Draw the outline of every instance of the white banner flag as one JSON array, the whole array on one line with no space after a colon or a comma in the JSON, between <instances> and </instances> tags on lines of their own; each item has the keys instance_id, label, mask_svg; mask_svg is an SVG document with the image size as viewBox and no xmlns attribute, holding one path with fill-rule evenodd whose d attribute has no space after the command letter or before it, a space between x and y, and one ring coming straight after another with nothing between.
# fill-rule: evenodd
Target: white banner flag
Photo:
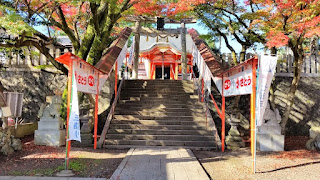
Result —
<instances>
[{"instance_id":1,"label":"white banner flag","mask_svg":"<svg viewBox=\"0 0 320 180\"><path fill-rule=\"evenodd\" d=\"M81 142L80 129L79 112L79 108L77 90L77 85L75 75L75 69L73 69L72 78L72 85L71 102L71 106L69 120L69 126L68 124L69 132L69 140L75 140Z\"/></svg>"},{"instance_id":2,"label":"white banner flag","mask_svg":"<svg viewBox=\"0 0 320 180\"><path fill-rule=\"evenodd\" d=\"M260 63L259 70L258 86L257 95L258 95L256 112L257 122L257 126L261 126L263 122L263 118L265 110L267 105L269 93L269 91L273 76L274 76L277 63L277 56L263 55L261 55L259 62Z\"/></svg>"},{"instance_id":3,"label":"white banner flag","mask_svg":"<svg viewBox=\"0 0 320 180\"><path fill-rule=\"evenodd\" d=\"M131 65L133 63L134 53L134 47L135 41L133 37L133 40L131 44L131 46L129 52L129 56L127 64L128 62L128 65Z\"/></svg>"}]
</instances>

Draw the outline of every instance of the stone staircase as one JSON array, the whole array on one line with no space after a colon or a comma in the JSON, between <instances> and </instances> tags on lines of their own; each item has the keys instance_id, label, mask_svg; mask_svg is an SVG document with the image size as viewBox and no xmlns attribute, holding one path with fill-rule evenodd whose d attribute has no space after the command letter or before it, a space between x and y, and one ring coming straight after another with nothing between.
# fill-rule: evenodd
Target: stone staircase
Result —
<instances>
[{"instance_id":1,"label":"stone staircase","mask_svg":"<svg viewBox=\"0 0 320 180\"><path fill-rule=\"evenodd\" d=\"M148 79L144 63L139 63L138 68L138 75L139 79Z\"/></svg>"},{"instance_id":2,"label":"stone staircase","mask_svg":"<svg viewBox=\"0 0 320 180\"><path fill-rule=\"evenodd\" d=\"M115 114L107 134L105 142L105 148L124 148L148 146L164 146L181 147L195 149L217 149L216 139L220 139L216 136L216 129L213 120L206 117L205 108L203 103L199 102L198 97L195 93L194 86L192 81L167 80L128 80L124 82L124 86L121 92L121 97L115 110Z\"/></svg>"}]
</instances>

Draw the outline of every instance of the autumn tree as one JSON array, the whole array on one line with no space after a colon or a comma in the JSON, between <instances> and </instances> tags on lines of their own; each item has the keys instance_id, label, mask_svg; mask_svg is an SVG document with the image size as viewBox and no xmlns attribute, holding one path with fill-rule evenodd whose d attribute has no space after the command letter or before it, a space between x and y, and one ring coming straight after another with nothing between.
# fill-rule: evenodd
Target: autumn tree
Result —
<instances>
[{"instance_id":1,"label":"autumn tree","mask_svg":"<svg viewBox=\"0 0 320 180\"><path fill-rule=\"evenodd\" d=\"M222 37L228 49L231 51L234 64L238 63L238 58L236 50L235 50L232 42L230 42L230 38L238 42L242 47L239 58L241 63L245 60L245 56L247 49L253 46L258 43L265 43L265 38L260 32L256 30L251 28L250 25L259 14L256 12L260 9L256 5L251 2L247 5L237 1L233 0L217 0L213 3L207 2L207 3L199 5L195 8L194 13L201 21L213 34L213 35Z\"/></svg>"},{"instance_id":2,"label":"autumn tree","mask_svg":"<svg viewBox=\"0 0 320 180\"><path fill-rule=\"evenodd\" d=\"M320 34L320 0L277 0L273 1L269 0L251 0L246 2L247 4L252 2L259 7L260 17L251 24L252 28L260 29L265 32L267 40L266 44L269 48L274 47L279 47L287 45L292 50L294 58L294 75L287 97L287 102L284 114L281 122L282 132L285 133L286 127L294 101L295 94L299 84L304 59L308 46L304 46L304 43L314 37Z\"/></svg>"},{"instance_id":3,"label":"autumn tree","mask_svg":"<svg viewBox=\"0 0 320 180\"><path fill-rule=\"evenodd\" d=\"M12 35L11 38L1 36L1 42L0 47L13 48L18 48L28 46L35 46L40 52L46 56L53 65L64 72L67 70L61 65L54 61L48 50L45 46L48 44L53 43L55 39L53 35L53 31L61 31L68 36L71 41L77 55L82 58L93 64L100 60L102 53L110 44L114 38L112 38L112 33L123 15L129 14L140 15L164 16L180 18L185 16L187 11L191 10L195 5L206 2L203 0L191 0L187 1L167 0L99 0L92 1L80 0L66 1L68 0L18 0L14 1L8 0L0 0L0 27L4 28L6 32ZM46 26L48 37L44 38L43 35L34 30L34 25L39 25Z\"/></svg>"}]
</instances>

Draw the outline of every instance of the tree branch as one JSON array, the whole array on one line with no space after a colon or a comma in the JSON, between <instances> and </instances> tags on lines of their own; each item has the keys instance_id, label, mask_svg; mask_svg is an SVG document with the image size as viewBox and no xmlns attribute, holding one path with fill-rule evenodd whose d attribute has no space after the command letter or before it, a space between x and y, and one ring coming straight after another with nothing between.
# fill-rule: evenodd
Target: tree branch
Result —
<instances>
[{"instance_id":1,"label":"tree branch","mask_svg":"<svg viewBox=\"0 0 320 180\"><path fill-rule=\"evenodd\" d=\"M80 43L75 36L74 32L70 29L67 23L61 7L59 4L57 11L57 13L61 21L61 28L67 35L71 41L76 51L78 51L80 47Z\"/></svg>"}]
</instances>

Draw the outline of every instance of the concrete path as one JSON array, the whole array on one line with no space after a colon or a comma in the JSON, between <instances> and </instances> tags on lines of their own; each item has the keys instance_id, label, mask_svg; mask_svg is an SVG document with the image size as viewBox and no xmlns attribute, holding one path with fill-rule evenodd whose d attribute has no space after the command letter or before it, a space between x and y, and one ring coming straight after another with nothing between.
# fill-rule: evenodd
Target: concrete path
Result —
<instances>
[{"instance_id":1,"label":"concrete path","mask_svg":"<svg viewBox=\"0 0 320 180\"><path fill-rule=\"evenodd\" d=\"M128 152L126 156L113 174L110 180L181 180L209 180L209 178L194 155L191 150L187 149L169 148L131 148Z\"/></svg>"},{"instance_id":2,"label":"concrete path","mask_svg":"<svg viewBox=\"0 0 320 180\"><path fill-rule=\"evenodd\" d=\"M89 178L73 177L43 177L27 176L0 176L0 180L105 180L105 178Z\"/></svg>"}]
</instances>

